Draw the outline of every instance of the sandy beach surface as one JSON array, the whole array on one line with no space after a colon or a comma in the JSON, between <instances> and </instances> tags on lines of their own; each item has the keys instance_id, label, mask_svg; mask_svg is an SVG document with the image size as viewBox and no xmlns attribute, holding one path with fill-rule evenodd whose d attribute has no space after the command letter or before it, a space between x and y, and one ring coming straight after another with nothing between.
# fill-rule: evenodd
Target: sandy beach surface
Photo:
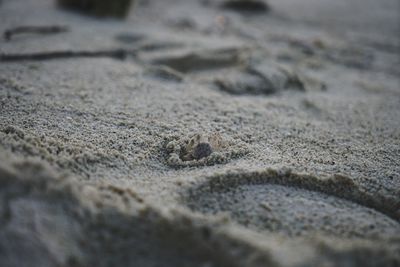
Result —
<instances>
[{"instance_id":1,"label":"sandy beach surface","mask_svg":"<svg viewBox=\"0 0 400 267\"><path fill-rule=\"evenodd\" d=\"M55 26L64 29L56 34L16 33L9 40L0 40L0 266L133 266L137 267L164 266L234 267L239 266L400 266L400 34L400 0L285 0L255 1L256 7L245 2L239 10L224 0L139 0L125 20L95 18L59 8L51 0L1 0L0 5L0 33L21 26Z\"/></svg>"}]
</instances>

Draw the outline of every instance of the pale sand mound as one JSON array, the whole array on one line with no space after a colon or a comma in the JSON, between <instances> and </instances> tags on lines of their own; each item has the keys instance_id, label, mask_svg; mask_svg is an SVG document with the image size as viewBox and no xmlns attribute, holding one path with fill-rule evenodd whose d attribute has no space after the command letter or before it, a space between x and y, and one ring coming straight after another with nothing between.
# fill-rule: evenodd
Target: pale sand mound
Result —
<instances>
[{"instance_id":1,"label":"pale sand mound","mask_svg":"<svg viewBox=\"0 0 400 267\"><path fill-rule=\"evenodd\" d=\"M303 1L271 0L266 7L261 2L228 4L224 1L151 0L140 1L127 21L101 20L60 10L49 0L2 0L0 4L0 31L23 25L62 26L57 34L18 34L0 44L0 266L227 266L399 266L400 261L400 151L399 30L399 4L397 0Z\"/></svg>"}]
</instances>

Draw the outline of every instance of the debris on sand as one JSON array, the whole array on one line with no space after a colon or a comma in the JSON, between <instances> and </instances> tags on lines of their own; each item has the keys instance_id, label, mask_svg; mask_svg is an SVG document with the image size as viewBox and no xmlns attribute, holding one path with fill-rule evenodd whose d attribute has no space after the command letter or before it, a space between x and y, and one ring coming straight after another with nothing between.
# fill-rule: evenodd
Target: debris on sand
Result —
<instances>
[{"instance_id":1,"label":"debris on sand","mask_svg":"<svg viewBox=\"0 0 400 267\"><path fill-rule=\"evenodd\" d=\"M222 8L231 10L242 13L246 12L247 13L264 13L269 11L270 9L269 5L264 1L250 0L228 0L221 4Z\"/></svg>"},{"instance_id":2,"label":"debris on sand","mask_svg":"<svg viewBox=\"0 0 400 267\"><path fill-rule=\"evenodd\" d=\"M73 10L82 13L99 17L110 17L123 18L127 16L129 12L131 4L135 2L131 0L116 0L112 1L94 0L87 0L83 1L79 0L58 0L59 5L64 8Z\"/></svg>"}]
</instances>

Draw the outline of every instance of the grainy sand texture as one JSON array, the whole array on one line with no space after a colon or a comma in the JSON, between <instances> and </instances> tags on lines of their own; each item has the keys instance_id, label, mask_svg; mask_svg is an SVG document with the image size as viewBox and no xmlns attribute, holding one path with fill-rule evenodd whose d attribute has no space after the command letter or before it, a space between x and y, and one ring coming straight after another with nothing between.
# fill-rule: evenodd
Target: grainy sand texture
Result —
<instances>
[{"instance_id":1,"label":"grainy sand texture","mask_svg":"<svg viewBox=\"0 0 400 267\"><path fill-rule=\"evenodd\" d=\"M137 0L125 19L94 17L61 8L52 0L1 0L0 5L0 30L4 35L0 42L0 267L57 266L61 267L122 266L142 267L341 266L400 266L400 0L273 0L265 1L187 0Z\"/></svg>"}]
</instances>

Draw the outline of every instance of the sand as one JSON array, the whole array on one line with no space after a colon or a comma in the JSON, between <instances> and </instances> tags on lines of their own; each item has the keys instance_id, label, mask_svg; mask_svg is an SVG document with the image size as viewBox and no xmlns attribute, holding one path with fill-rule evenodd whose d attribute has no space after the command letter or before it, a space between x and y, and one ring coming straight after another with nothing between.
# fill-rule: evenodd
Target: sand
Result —
<instances>
[{"instance_id":1,"label":"sand","mask_svg":"<svg viewBox=\"0 0 400 267\"><path fill-rule=\"evenodd\" d=\"M343 0L269 0L268 8L241 12L221 1L148 0L137 3L126 20L100 19L61 10L51 0L2 0L0 4L0 32L19 26L63 26L69 30L51 34L20 33L0 42L0 266L233 266L400 266L400 38L399 0Z\"/></svg>"}]
</instances>

